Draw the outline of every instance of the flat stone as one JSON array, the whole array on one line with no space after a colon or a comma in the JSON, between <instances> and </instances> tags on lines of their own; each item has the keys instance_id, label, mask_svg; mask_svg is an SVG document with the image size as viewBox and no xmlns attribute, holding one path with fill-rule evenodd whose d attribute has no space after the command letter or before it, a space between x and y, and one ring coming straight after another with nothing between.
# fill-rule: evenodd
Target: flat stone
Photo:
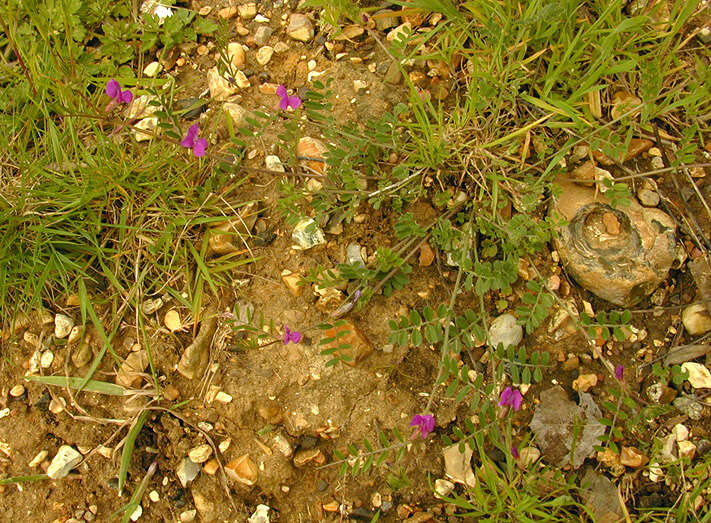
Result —
<instances>
[{"instance_id":1,"label":"flat stone","mask_svg":"<svg viewBox=\"0 0 711 523\"><path fill-rule=\"evenodd\" d=\"M194 522L197 516L197 511L196 509L192 509L190 510L184 511L180 513L180 522L183 523L190 523Z\"/></svg>"},{"instance_id":2,"label":"flat stone","mask_svg":"<svg viewBox=\"0 0 711 523\"><path fill-rule=\"evenodd\" d=\"M290 38L303 42L308 42L313 38L315 33L313 25L307 16L299 13L295 13L290 16L288 26L286 32Z\"/></svg>"},{"instance_id":3,"label":"flat stone","mask_svg":"<svg viewBox=\"0 0 711 523\"><path fill-rule=\"evenodd\" d=\"M617 488L607 477L594 471L593 469L589 469L585 474L581 482L581 487L580 494L586 505L594 514L596 523L616 523L625 517L618 500Z\"/></svg>"},{"instance_id":4,"label":"flat stone","mask_svg":"<svg viewBox=\"0 0 711 523\"><path fill-rule=\"evenodd\" d=\"M637 192L637 197L642 205L646 207L655 207L659 204L660 200L659 194L655 191L647 188L640 188Z\"/></svg>"},{"instance_id":5,"label":"flat stone","mask_svg":"<svg viewBox=\"0 0 711 523\"><path fill-rule=\"evenodd\" d=\"M282 172L286 172L283 164L278 156L274 155L267 155L265 158L265 165L268 170Z\"/></svg>"},{"instance_id":6,"label":"flat stone","mask_svg":"<svg viewBox=\"0 0 711 523\"><path fill-rule=\"evenodd\" d=\"M395 11L388 9L381 9L375 13L373 17L375 20L377 30L383 32L389 29L397 26L399 22L399 15L397 15Z\"/></svg>"},{"instance_id":7,"label":"flat stone","mask_svg":"<svg viewBox=\"0 0 711 523\"><path fill-rule=\"evenodd\" d=\"M593 387L597 385L598 378L596 374L581 374L578 378L573 381L572 386L573 390L580 392L587 392Z\"/></svg>"},{"instance_id":8,"label":"flat stone","mask_svg":"<svg viewBox=\"0 0 711 523\"><path fill-rule=\"evenodd\" d=\"M195 447L188 452L188 456L193 463L200 464L205 462L209 459L212 454L212 447L208 444L202 444L196 447Z\"/></svg>"},{"instance_id":9,"label":"flat stone","mask_svg":"<svg viewBox=\"0 0 711 523\"><path fill-rule=\"evenodd\" d=\"M268 46L264 46L257 49L256 59L259 64L263 66L269 63L274 53L273 47Z\"/></svg>"},{"instance_id":10,"label":"flat stone","mask_svg":"<svg viewBox=\"0 0 711 523\"><path fill-rule=\"evenodd\" d=\"M243 69L246 63L246 54L244 48L241 43L237 42L230 42L227 47L227 58L234 71Z\"/></svg>"},{"instance_id":11,"label":"flat stone","mask_svg":"<svg viewBox=\"0 0 711 523\"><path fill-rule=\"evenodd\" d=\"M696 455L697 449L696 445L688 440L678 442L678 447L679 457L683 458L687 458L693 460Z\"/></svg>"},{"instance_id":12,"label":"flat stone","mask_svg":"<svg viewBox=\"0 0 711 523\"><path fill-rule=\"evenodd\" d=\"M644 466L650 460L643 453L634 447L623 446L621 449L620 458L620 463L628 467L635 468L640 468Z\"/></svg>"},{"instance_id":13,"label":"flat stone","mask_svg":"<svg viewBox=\"0 0 711 523\"><path fill-rule=\"evenodd\" d=\"M53 479L60 479L66 477L72 469L81 463L83 458L81 454L71 446L66 445L62 445L52 460L47 470L47 475Z\"/></svg>"},{"instance_id":14,"label":"flat stone","mask_svg":"<svg viewBox=\"0 0 711 523\"><path fill-rule=\"evenodd\" d=\"M247 123L246 119L249 115L249 111L240 104L229 102L223 104L223 109L231 119L235 127L240 127L245 126Z\"/></svg>"},{"instance_id":15,"label":"flat stone","mask_svg":"<svg viewBox=\"0 0 711 523\"><path fill-rule=\"evenodd\" d=\"M689 438L690 432L688 428L682 424L677 424L672 428L672 433L674 436L676 441L679 442L687 440Z\"/></svg>"},{"instance_id":16,"label":"flat stone","mask_svg":"<svg viewBox=\"0 0 711 523\"><path fill-rule=\"evenodd\" d=\"M299 165L305 168L306 172L321 175L325 174L327 167L325 160L325 154L328 150L325 144L319 140L308 136L301 137L297 145L297 155L299 157Z\"/></svg>"},{"instance_id":17,"label":"flat stone","mask_svg":"<svg viewBox=\"0 0 711 523\"><path fill-rule=\"evenodd\" d=\"M270 507L263 504L259 504L256 508L255 512L248 518L247 523L270 523L269 513Z\"/></svg>"},{"instance_id":18,"label":"flat stone","mask_svg":"<svg viewBox=\"0 0 711 523\"><path fill-rule=\"evenodd\" d=\"M298 244L294 247L300 250L307 250L319 245L327 243L323 232L312 218L306 218L297 223L292 233L292 239Z\"/></svg>"},{"instance_id":19,"label":"flat stone","mask_svg":"<svg viewBox=\"0 0 711 523\"><path fill-rule=\"evenodd\" d=\"M193 461L186 455L179 463L176 469L176 475L182 487L185 488L197 477L201 470L201 466Z\"/></svg>"},{"instance_id":20,"label":"flat stone","mask_svg":"<svg viewBox=\"0 0 711 523\"><path fill-rule=\"evenodd\" d=\"M399 67L396 62L392 62L388 67L384 77L384 82L391 85L395 85L399 84L402 79L402 75Z\"/></svg>"},{"instance_id":21,"label":"flat stone","mask_svg":"<svg viewBox=\"0 0 711 523\"><path fill-rule=\"evenodd\" d=\"M256 2L249 2L249 3L238 5L237 8L240 18L248 20L254 18L257 14L257 7Z\"/></svg>"},{"instance_id":22,"label":"flat stone","mask_svg":"<svg viewBox=\"0 0 711 523\"><path fill-rule=\"evenodd\" d=\"M225 465L225 471L228 477L243 484L250 486L256 484L258 477L258 469L248 454L244 454Z\"/></svg>"},{"instance_id":23,"label":"flat stone","mask_svg":"<svg viewBox=\"0 0 711 523\"><path fill-rule=\"evenodd\" d=\"M261 26L255 31L254 38L256 45L261 47L267 44L272 34L272 29L269 27L264 25Z\"/></svg>"},{"instance_id":24,"label":"flat stone","mask_svg":"<svg viewBox=\"0 0 711 523\"><path fill-rule=\"evenodd\" d=\"M296 297L300 296L303 292L304 286L298 284L302 278L301 274L293 273L290 271L285 269L281 275L282 280L287 287L289 291L292 295Z\"/></svg>"},{"instance_id":25,"label":"flat stone","mask_svg":"<svg viewBox=\"0 0 711 523\"><path fill-rule=\"evenodd\" d=\"M701 335L711 331L711 315L704 304L698 303L700 304L693 304L685 308L682 312L682 321L686 330L690 335L695 336Z\"/></svg>"},{"instance_id":26,"label":"flat stone","mask_svg":"<svg viewBox=\"0 0 711 523\"><path fill-rule=\"evenodd\" d=\"M530 426L536 437L536 441L546 461L559 467L570 464L576 469L580 467L586 458L591 457L595 454L595 448L599 443L598 437L605 433L605 426L597 421L602 415L589 393L579 392L580 404L577 405L569 399L568 395L562 387L554 386L542 392L540 396L540 402L536 407Z\"/></svg>"},{"instance_id":27,"label":"flat stone","mask_svg":"<svg viewBox=\"0 0 711 523\"><path fill-rule=\"evenodd\" d=\"M146 350L143 349L130 353L126 358L119 369L115 379L116 383L127 388L135 388L139 386L143 378L141 375L147 367L149 362Z\"/></svg>"},{"instance_id":28,"label":"flat stone","mask_svg":"<svg viewBox=\"0 0 711 523\"><path fill-rule=\"evenodd\" d=\"M140 120L134 125L133 134L136 142L148 141L160 134L161 130L158 126L158 117L152 116L151 117L147 117Z\"/></svg>"},{"instance_id":29,"label":"flat stone","mask_svg":"<svg viewBox=\"0 0 711 523\"><path fill-rule=\"evenodd\" d=\"M460 452L459 443L456 443L448 447L442 449L444 459L445 475L456 483L464 484L472 488L476 486L476 477L471 467L471 459L473 451L468 444L464 444L464 452Z\"/></svg>"},{"instance_id":30,"label":"flat stone","mask_svg":"<svg viewBox=\"0 0 711 523\"><path fill-rule=\"evenodd\" d=\"M419 257L418 262L420 267L426 267L430 266L433 262L435 258L435 253L431 246L430 246L428 242L424 242L420 248Z\"/></svg>"},{"instance_id":31,"label":"flat stone","mask_svg":"<svg viewBox=\"0 0 711 523\"><path fill-rule=\"evenodd\" d=\"M451 482L447 480L439 478L435 480L434 489L438 497L444 497L449 495L454 489L455 485Z\"/></svg>"},{"instance_id":32,"label":"flat stone","mask_svg":"<svg viewBox=\"0 0 711 523\"><path fill-rule=\"evenodd\" d=\"M583 287L603 299L620 306L631 307L652 293L667 276L669 270L676 257L676 224L670 216L658 209L644 207L632 199L628 206L614 208L602 193L591 187L584 187L568 180L560 178L555 181L562 188L549 210L549 215L566 221L567 225L561 227L553 243L567 272Z\"/></svg>"},{"instance_id":33,"label":"flat stone","mask_svg":"<svg viewBox=\"0 0 711 523\"><path fill-rule=\"evenodd\" d=\"M200 514L201 520L207 523L215 521L217 518L217 513L215 503L209 499L209 497L201 492L194 489L192 491L193 500L198 513Z\"/></svg>"},{"instance_id":34,"label":"flat stone","mask_svg":"<svg viewBox=\"0 0 711 523\"><path fill-rule=\"evenodd\" d=\"M354 366L368 356L374 349L372 344L361 330L350 320L345 320L344 324L328 329L324 334L325 338L337 338L331 342L324 345L321 350L333 349L342 345L348 345L348 347L339 349L334 353L343 356L348 356L350 359L344 363Z\"/></svg>"},{"instance_id":35,"label":"flat stone","mask_svg":"<svg viewBox=\"0 0 711 523\"><path fill-rule=\"evenodd\" d=\"M500 343L505 347L512 346L516 347L522 340L523 336L523 330L521 325L519 325L516 319L512 314L506 313L495 318L491 323L488 334L490 347L498 347Z\"/></svg>"},{"instance_id":36,"label":"flat stone","mask_svg":"<svg viewBox=\"0 0 711 523\"><path fill-rule=\"evenodd\" d=\"M211 98L217 101L226 101L232 96L239 92L239 87L230 83L228 79L221 75L216 66L207 71L207 81Z\"/></svg>"},{"instance_id":37,"label":"flat stone","mask_svg":"<svg viewBox=\"0 0 711 523\"><path fill-rule=\"evenodd\" d=\"M225 19L229 19L233 18L237 15L238 11L237 7L231 6L230 6L220 9L219 9L217 13L220 18Z\"/></svg>"},{"instance_id":38,"label":"flat stone","mask_svg":"<svg viewBox=\"0 0 711 523\"><path fill-rule=\"evenodd\" d=\"M704 411L704 405L693 399L688 397L678 397L673 401L673 405L680 411L685 414L691 419L697 421L703 417Z\"/></svg>"},{"instance_id":39,"label":"flat stone","mask_svg":"<svg viewBox=\"0 0 711 523\"><path fill-rule=\"evenodd\" d=\"M55 337L61 339L67 337L70 333L74 325L74 320L70 317L66 315L62 314L57 314L54 319L55 328L54 329L54 333Z\"/></svg>"},{"instance_id":40,"label":"flat stone","mask_svg":"<svg viewBox=\"0 0 711 523\"><path fill-rule=\"evenodd\" d=\"M702 388L711 388L711 372L702 364L694 362L686 362L681 365L682 370L688 372L689 375L687 379L693 388L697 389Z\"/></svg>"},{"instance_id":41,"label":"flat stone","mask_svg":"<svg viewBox=\"0 0 711 523\"><path fill-rule=\"evenodd\" d=\"M153 61L146 66L143 71L143 74L148 77L154 77L161 71L162 67L160 63L156 61Z\"/></svg>"}]
</instances>

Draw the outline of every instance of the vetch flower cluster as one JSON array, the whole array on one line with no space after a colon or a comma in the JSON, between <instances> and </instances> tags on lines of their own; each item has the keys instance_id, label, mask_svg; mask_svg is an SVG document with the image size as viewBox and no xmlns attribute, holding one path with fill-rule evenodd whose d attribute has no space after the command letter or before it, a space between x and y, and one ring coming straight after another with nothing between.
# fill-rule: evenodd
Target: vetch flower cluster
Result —
<instances>
[{"instance_id":1,"label":"vetch flower cluster","mask_svg":"<svg viewBox=\"0 0 711 523\"><path fill-rule=\"evenodd\" d=\"M429 434L434 431L435 425L435 420L434 416L430 414L420 415L418 414L413 417L410 426L415 427L419 427L420 432L423 439L426 439ZM416 436L417 432L413 433L413 438Z\"/></svg>"},{"instance_id":2,"label":"vetch flower cluster","mask_svg":"<svg viewBox=\"0 0 711 523\"><path fill-rule=\"evenodd\" d=\"M282 110L286 110L290 107L295 110L301 107L302 101L297 95L289 96L286 87L280 84L275 93L281 97L280 103L280 107Z\"/></svg>"},{"instance_id":3,"label":"vetch flower cluster","mask_svg":"<svg viewBox=\"0 0 711 523\"><path fill-rule=\"evenodd\" d=\"M290 342L297 344L301 341L302 337L301 333L297 331L292 331L288 326L284 325L284 333L282 341L285 346Z\"/></svg>"},{"instance_id":4,"label":"vetch flower cluster","mask_svg":"<svg viewBox=\"0 0 711 523\"><path fill-rule=\"evenodd\" d=\"M624 376L624 366L620 364L615 369L615 376L617 380L622 381Z\"/></svg>"},{"instance_id":5,"label":"vetch flower cluster","mask_svg":"<svg viewBox=\"0 0 711 523\"><path fill-rule=\"evenodd\" d=\"M500 400L498 403L499 406L509 406L513 407L514 411L520 410L522 403L522 395L520 391L509 386L505 388L502 392L500 396Z\"/></svg>"},{"instance_id":6,"label":"vetch flower cluster","mask_svg":"<svg viewBox=\"0 0 711 523\"><path fill-rule=\"evenodd\" d=\"M114 100L110 105L111 107L116 104L123 103L130 103L133 99L133 95L130 90L126 90L122 91L119 82L114 79L110 79L107 83L105 90L106 94Z\"/></svg>"},{"instance_id":7,"label":"vetch flower cluster","mask_svg":"<svg viewBox=\"0 0 711 523\"><path fill-rule=\"evenodd\" d=\"M192 149L194 156L199 157L204 156L209 142L204 138L198 138L200 131L199 124L195 122L188 130L186 135L180 143L181 146Z\"/></svg>"}]
</instances>

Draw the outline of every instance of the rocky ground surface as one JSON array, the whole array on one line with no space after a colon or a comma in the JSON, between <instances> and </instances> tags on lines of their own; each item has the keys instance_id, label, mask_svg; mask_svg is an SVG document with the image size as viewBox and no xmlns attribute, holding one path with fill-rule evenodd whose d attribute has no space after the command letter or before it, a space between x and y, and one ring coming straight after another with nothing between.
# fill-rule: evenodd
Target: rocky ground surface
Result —
<instances>
[{"instance_id":1,"label":"rocky ground surface","mask_svg":"<svg viewBox=\"0 0 711 523\"><path fill-rule=\"evenodd\" d=\"M317 266L332 267L349 259L370 263L376 247L393 243L391 213L364 208L352 223L303 238L280 219L273 206L279 194L275 176L264 173L242 187L242 199L261 203L240 212L246 231L244 246L217 239L210 247L219 254L247 250L260 260L234 275L233 285L207 300L198 317L168 293L144 298L145 331L126 318L111 343L117 359L107 355L94 378L146 393L122 397L86 392L74 396L68 389L25 380L25 375L83 376L102 347L101 335L88 319L83 324L77 296L65 296L50 308L20 318L3 336L2 391L0 417L0 469L5 477L47 473L52 480L1 486L0 510L7 521L105 521L129 499L119 496L117 474L126 424L143 408L150 412L135 444L127 481L131 491L152 471L140 507L130 519L142 521L369 521L380 510L382 521L447 521L451 509L431 492L428 476L441 492L463 491L478 463L453 459L438 438L414 439L406 458L386 471L341 478L334 450L396 428L409 437L411 418L424 410L438 370L439 350L392 346L388 322L415 308L449 302L455 271L425 246L406 288L387 297L376 295L366 306L347 315L354 365L328 366L316 325L328 319L346 295L295 283ZM695 169L678 190L667 175L633 186L639 202L616 209L591 184L608 173L604 157L589 161L590 150L579 150L569 159L570 179L560 180L562 193L551 207L570 222L553 245L529 264L521 264L510 309L497 311L493 298L490 304L497 335L516 345L550 353L552 364L541 383L525 388L522 409L514 415L517 439L533 432L536 440L520 452L521 467L536 467L538 460L585 475L591 486L584 499L598 516L615 519L625 514L617 502L619 485L628 508L674 504L679 492L640 443L659 439L664 449L654 459L701 458L711 450L709 427L711 381L708 338L711 320L704 304L687 305L711 295L704 240L696 243L689 229L706 238L711 237L709 219L694 191L711 200L711 185L704 169ZM187 98L205 96L211 103L202 118L216 148L226 135L217 120L223 108L238 126L250 110L275 111L280 100L275 91L281 83L297 93L317 77L335 79L338 119L362 121L375 117L406 98L399 72L374 38L355 25L342 38L317 25L311 12L274 3L231 6L207 2L192 6L203 16L227 18L235 29L226 52L237 72L233 85L215 68L221 57L213 40L183 46L143 72L175 76ZM622 453L595 453L602 403L615 379L608 366L624 366L624 384L640 403L668 407L621 440ZM570 316L610 309L614 305L632 310L631 331L624 342L598 340L599 351L592 353ZM508 316L538 271L558 298L551 319L529 336ZM289 153L270 130L248 154L247 166L274 171ZM641 137L624 161L641 171L662 167L660 143ZM445 73L413 68L409 78L431 96L446 100L453 80ZM393 38L401 24L426 27L437 22L392 14L378 18L371 31L384 42ZM471 414L466 409L440 397L431 405L439 434ZM689 371L689 378L678 386L651 374L651 363L665 359ZM416 202L408 209L422 223L438 212L427 202ZM163 392L161 400L153 399L147 345ZM672 219L671 210L684 209L697 218L698 227ZM297 344L281 342L284 324L304 334ZM244 326L247 316L264 319L260 337ZM144 112L134 108L141 129L155 128ZM312 157L321 154L316 134L306 146ZM581 440L572 432L579 419L585 420ZM404 471L410 481L403 486L392 479ZM701 511L711 496L705 492L697 501ZM485 358L485 345L474 356Z\"/></svg>"}]
</instances>

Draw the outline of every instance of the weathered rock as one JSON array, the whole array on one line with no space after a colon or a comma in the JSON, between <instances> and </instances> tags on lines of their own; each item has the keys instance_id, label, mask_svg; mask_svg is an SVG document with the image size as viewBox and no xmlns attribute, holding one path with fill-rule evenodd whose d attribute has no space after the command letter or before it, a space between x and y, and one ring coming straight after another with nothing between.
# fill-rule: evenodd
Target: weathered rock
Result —
<instances>
[{"instance_id":1,"label":"weathered rock","mask_svg":"<svg viewBox=\"0 0 711 523\"><path fill-rule=\"evenodd\" d=\"M147 351L143 349L129 353L119 369L115 379L116 383L127 388L135 388L139 387L142 380L142 375L149 363Z\"/></svg>"},{"instance_id":2,"label":"weathered rock","mask_svg":"<svg viewBox=\"0 0 711 523\"><path fill-rule=\"evenodd\" d=\"M183 488L186 488L197 476L201 470L201 466L190 459L189 457L185 456L179 463L176 469L176 475Z\"/></svg>"},{"instance_id":3,"label":"weathered rock","mask_svg":"<svg viewBox=\"0 0 711 523\"><path fill-rule=\"evenodd\" d=\"M435 480L434 489L438 497L446 497L454 490L455 484L447 480L439 478Z\"/></svg>"},{"instance_id":4,"label":"weathered rock","mask_svg":"<svg viewBox=\"0 0 711 523\"><path fill-rule=\"evenodd\" d=\"M162 67L160 63L156 61L153 61L146 66L143 71L144 76L149 77L153 77L157 75L161 71Z\"/></svg>"},{"instance_id":5,"label":"weathered rock","mask_svg":"<svg viewBox=\"0 0 711 523\"><path fill-rule=\"evenodd\" d=\"M307 218L300 221L295 227L292 233L292 239L298 244L293 247L302 250L306 250L318 245L325 244L326 242L325 236L322 230L318 226L314 220L310 218Z\"/></svg>"},{"instance_id":6,"label":"weathered rock","mask_svg":"<svg viewBox=\"0 0 711 523\"><path fill-rule=\"evenodd\" d=\"M242 70L246 63L246 54L244 49L241 43L237 42L230 42L227 47L227 57L234 73L238 70Z\"/></svg>"},{"instance_id":7,"label":"weathered rock","mask_svg":"<svg viewBox=\"0 0 711 523\"><path fill-rule=\"evenodd\" d=\"M260 26L255 32L254 36L254 40L257 46L265 46L268 42L272 34L272 29L267 26Z\"/></svg>"},{"instance_id":8,"label":"weathered rock","mask_svg":"<svg viewBox=\"0 0 711 523\"><path fill-rule=\"evenodd\" d=\"M512 346L516 347L522 340L523 336L523 329L517 322L516 318L511 314L506 313L499 316L492 321L489 330L489 344L493 347L498 347L499 343L505 347Z\"/></svg>"},{"instance_id":9,"label":"weathered rock","mask_svg":"<svg viewBox=\"0 0 711 523\"><path fill-rule=\"evenodd\" d=\"M222 19L229 19L233 18L237 15L238 11L237 7L231 6L229 6L218 10L217 15Z\"/></svg>"},{"instance_id":10,"label":"weathered rock","mask_svg":"<svg viewBox=\"0 0 711 523\"><path fill-rule=\"evenodd\" d=\"M690 335L695 336L702 335L711 330L711 315L704 304L698 303L700 304L693 304L685 308L682 312L682 321L686 330Z\"/></svg>"},{"instance_id":11,"label":"weathered rock","mask_svg":"<svg viewBox=\"0 0 711 523\"><path fill-rule=\"evenodd\" d=\"M384 77L384 82L391 85L395 85L399 84L402 78L402 74L398 65L396 62L392 62L388 67Z\"/></svg>"},{"instance_id":12,"label":"weathered rock","mask_svg":"<svg viewBox=\"0 0 711 523\"><path fill-rule=\"evenodd\" d=\"M295 13L290 16L288 26L286 32L289 37L296 40L304 42L309 42L314 36L314 29L313 25L307 16L299 13Z\"/></svg>"},{"instance_id":13,"label":"weathered rock","mask_svg":"<svg viewBox=\"0 0 711 523\"><path fill-rule=\"evenodd\" d=\"M312 448L310 449L299 449L294 455L293 461L294 465L298 468L302 468L312 462L322 462L325 458L322 453L320 449L316 448Z\"/></svg>"},{"instance_id":14,"label":"weathered rock","mask_svg":"<svg viewBox=\"0 0 711 523\"><path fill-rule=\"evenodd\" d=\"M311 137L306 136L301 138L298 143L296 149L299 160L299 165L307 170L307 172L322 175L326 172L325 154L328 150L325 144L319 140Z\"/></svg>"},{"instance_id":15,"label":"weathered rock","mask_svg":"<svg viewBox=\"0 0 711 523\"><path fill-rule=\"evenodd\" d=\"M687 458L692 461L696 455L697 449L695 444L687 440L678 442L678 450L680 458Z\"/></svg>"},{"instance_id":16,"label":"weathered rock","mask_svg":"<svg viewBox=\"0 0 711 523\"><path fill-rule=\"evenodd\" d=\"M334 354L351 358L345 363L351 366L355 366L359 362L372 353L374 349L372 344L361 330L350 320L345 320L343 324L326 330L324 334L325 338L335 338L332 342L328 343L323 346L323 350L332 349L346 344L348 347L338 349Z\"/></svg>"},{"instance_id":17,"label":"weathered rock","mask_svg":"<svg viewBox=\"0 0 711 523\"><path fill-rule=\"evenodd\" d=\"M660 200L659 194L654 190L642 187L637 192L637 197L642 205L646 207L655 207L659 204Z\"/></svg>"},{"instance_id":18,"label":"weathered rock","mask_svg":"<svg viewBox=\"0 0 711 523\"><path fill-rule=\"evenodd\" d=\"M605 476L596 472L590 468L585 474L581 482L581 489L580 494L586 505L594 514L596 523L616 523L624 518L624 513L619 503L618 498L617 489L613 483Z\"/></svg>"},{"instance_id":19,"label":"weathered rock","mask_svg":"<svg viewBox=\"0 0 711 523\"><path fill-rule=\"evenodd\" d=\"M552 216L565 219L569 224L559 229L559 234L553 243L568 273L573 276L580 285L602 298L620 306L632 306L650 294L665 278L676 256L675 223L666 213L654 208L645 208L633 201L627 206L616 209L610 206L608 200L591 188L583 187L559 178L558 182L562 190L549 211Z\"/></svg>"},{"instance_id":20,"label":"weathered rock","mask_svg":"<svg viewBox=\"0 0 711 523\"><path fill-rule=\"evenodd\" d=\"M528 468L539 460L541 456L541 451L536 447L528 446L523 448L519 450L518 466L524 470Z\"/></svg>"},{"instance_id":21,"label":"weathered rock","mask_svg":"<svg viewBox=\"0 0 711 523\"><path fill-rule=\"evenodd\" d=\"M57 314L54 319L55 328L54 329L54 333L55 337L61 339L67 337L70 333L74 325L74 320L70 317L66 315L62 314Z\"/></svg>"},{"instance_id":22,"label":"weathered rock","mask_svg":"<svg viewBox=\"0 0 711 523\"><path fill-rule=\"evenodd\" d=\"M612 100L611 117L616 120L623 117L633 118L639 114L640 109L639 107L642 103L641 99L631 93L624 91L618 91L613 96Z\"/></svg>"},{"instance_id":23,"label":"weathered rock","mask_svg":"<svg viewBox=\"0 0 711 523\"><path fill-rule=\"evenodd\" d=\"M459 443L456 443L448 447L443 448L443 453L445 470L445 474L456 483L460 483L468 486L472 488L476 486L476 477L471 467L471 458L473 454L473 450L466 444L464 444L464 452L460 452Z\"/></svg>"},{"instance_id":24,"label":"weathered rock","mask_svg":"<svg viewBox=\"0 0 711 523\"><path fill-rule=\"evenodd\" d=\"M704 413L704 405L698 401L689 397L682 396L674 399L673 404L678 410L685 414L691 419L697 421L703 417Z\"/></svg>"},{"instance_id":25,"label":"weathered rock","mask_svg":"<svg viewBox=\"0 0 711 523\"><path fill-rule=\"evenodd\" d=\"M165 314L163 319L163 323L167 329L172 332L176 332L182 329L183 326L180 314L176 309L169 309Z\"/></svg>"},{"instance_id":26,"label":"weathered rock","mask_svg":"<svg viewBox=\"0 0 711 523\"><path fill-rule=\"evenodd\" d=\"M259 64L263 66L269 63L274 53L274 48L269 46L264 46L259 48L256 54L256 59Z\"/></svg>"},{"instance_id":27,"label":"weathered rock","mask_svg":"<svg viewBox=\"0 0 711 523\"><path fill-rule=\"evenodd\" d=\"M536 441L542 452L545 460L557 466L562 467L570 463L575 468L579 468L587 457L593 456L595 452L594 447L599 444L598 437L605 433L605 427L597 421L602 415L589 393L579 392L580 402L579 406L568 399L568 395L562 387L554 386L542 392L540 396L541 402L536 408L530 427L536 436Z\"/></svg>"},{"instance_id":28,"label":"weathered rock","mask_svg":"<svg viewBox=\"0 0 711 523\"><path fill-rule=\"evenodd\" d=\"M239 92L239 87L220 74L217 67L214 67L207 71L207 81L211 98L217 101L225 101L235 94Z\"/></svg>"},{"instance_id":29,"label":"weathered rock","mask_svg":"<svg viewBox=\"0 0 711 523\"><path fill-rule=\"evenodd\" d=\"M649 461L648 457L644 455L641 451L633 447L624 446L621 448L620 459L621 464L633 468L640 468L644 466Z\"/></svg>"},{"instance_id":30,"label":"weathered rock","mask_svg":"<svg viewBox=\"0 0 711 523\"><path fill-rule=\"evenodd\" d=\"M573 381L572 386L573 390L580 392L587 392L593 387L597 384L598 379L596 374L589 373L591 374L582 374L577 378Z\"/></svg>"},{"instance_id":31,"label":"weathered rock","mask_svg":"<svg viewBox=\"0 0 711 523\"><path fill-rule=\"evenodd\" d=\"M143 118L134 125L133 130L134 137L137 142L147 141L150 140L161 133L161 129L158 125L159 121L157 117L151 116L152 117Z\"/></svg>"},{"instance_id":32,"label":"weathered rock","mask_svg":"<svg viewBox=\"0 0 711 523\"><path fill-rule=\"evenodd\" d=\"M60 479L66 477L72 469L81 463L83 458L81 454L71 446L66 445L62 445L52 460L46 472L49 477L53 479Z\"/></svg>"},{"instance_id":33,"label":"weathered rock","mask_svg":"<svg viewBox=\"0 0 711 523\"><path fill-rule=\"evenodd\" d=\"M244 4L238 5L237 8L240 18L248 20L254 18L257 14L257 7L256 2L249 2Z\"/></svg>"},{"instance_id":34,"label":"weathered rock","mask_svg":"<svg viewBox=\"0 0 711 523\"><path fill-rule=\"evenodd\" d=\"M237 215L215 226L209 231L208 246L211 253L223 255L238 251L240 248L235 243L244 245L248 237L251 236L252 230L259 216L259 208L257 202L252 202L241 207Z\"/></svg>"},{"instance_id":35,"label":"weathered rock","mask_svg":"<svg viewBox=\"0 0 711 523\"><path fill-rule=\"evenodd\" d=\"M431 246L430 246L428 242L424 242L420 248L419 257L419 261L418 259L419 266L424 267L430 266L433 262L435 257L435 253Z\"/></svg>"},{"instance_id":36,"label":"weathered rock","mask_svg":"<svg viewBox=\"0 0 711 523\"><path fill-rule=\"evenodd\" d=\"M212 447L208 444L202 444L196 447L195 447L188 452L188 456L193 463L200 464L205 462L209 459L212 454Z\"/></svg>"},{"instance_id":37,"label":"weathered rock","mask_svg":"<svg viewBox=\"0 0 711 523\"><path fill-rule=\"evenodd\" d=\"M248 518L247 523L270 523L269 513L270 507L266 505L261 504L256 507L255 512Z\"/></svg>"},{"instance_id":38,"label":"weathered rock","mask_svg":"<svg viewBox=\"0 0 711 523\"><path fill-rule=\"evenodd\" d=\"M286 269L282 271L281 276L282 280L289 290L292 295L296 297L300 296L303 292L304 286L298 284L302 277L300 274L294 273Z\"/></svg>"},{"instance_id":39,"label":"weathered rock","mask_svg":"<svg viewBox=\"0 0 711 523\"><path fill-rule=\"evenodd\" d=\"M359 267L366 267L362 257L361 252L361 246L355 243L350 243L346 248L346 263L358 266Z\"/></svg>"},{"instance_id":40,"label":"weathered rock","mask_svg":"<svg viewBox=\"0 0 711 523\"><path fill-rule=\"evenodd\" d=\"M250 486L256 484L258 477L258 469L248 454L245 454L231 461L225 466L225 471L228 477L245 485Z\"/></svg>"},{"instance_id":41,"label":"weathered rock","mask_svg":"<svg viewBox=\"0 0 711 523\"><path fill-rule=\"evenodd\" d=\"M702 364L694 362L686 362L681 365L682 370L688 372L688 377L687 379L694 389L705 388L711 388L711 372Z\"/></svg>"},{"instance_id":42,"label":"weathered rock","mask_svg":"<svg viewBox=\"0 0 711 523\"><path fill-rule=\"evenodd\" d=\"M209 357L210 345L217 326L217 306L211 305L203 312L200 329L194 340L185 350L182 355L177 369L180 374L189 379L193 379L202 375L209 361Z\"/></svg>"},{"instance_id":43,"label":"weathered rock","mask_svg":"<svg viewBox=\"0 0 711 523\"><path fill-rule=\"evenodd\" d=\"M145 299L141 305L141 310L144 314L149 315L154 313L158 311L164 304L162 298L158 297L154 299Z\"/></svg>"},{"instance_id":44,"label":"weathered rock","mask_svg":"<svg viewBox=\"0 0 711 523\"><path fill-rule=\"evenodd\" d=\"M215 503L210 500L207 495L206 495L201 492L197 491L193 487L192 494L194 503L197 511L200 515L202 521L209 523L215 521L217 518L217 513Z\"/></svg>"},{"instance_id":45,"label":"weathered rock","mask_svg":"<svg viewBox=\"0 0 711 523\"><path fill-rule=\"evenodd\" d=\"M246 125L247 123L246 119L249 115L249 111L239 104L235 103L228 102L223 105L223 109L226 113L231 119L235 127L241 127Z\"/></svg>"},{"instance_id":46,"label":"weathered rock","mask_svg":"<svg viewBox=\"0 0 711 523\"><path fill-rule=\"evenodd\" d=\"M282 172L286 172L283 164L278 156L274 155L267 155L265 158L265 165L268 170Z\"/></svg>"}]
</instances>

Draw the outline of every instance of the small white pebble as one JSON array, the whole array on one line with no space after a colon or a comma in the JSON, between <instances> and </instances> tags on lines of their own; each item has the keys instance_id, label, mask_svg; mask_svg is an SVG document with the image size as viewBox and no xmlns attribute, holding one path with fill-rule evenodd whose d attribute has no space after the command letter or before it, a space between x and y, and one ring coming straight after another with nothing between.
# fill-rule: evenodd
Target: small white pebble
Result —
<instances>
[{"instance_id":1,"label":"small white pebble","mask_svg":"<svg viewBox=\"0 0 711 523\"><path fill-rule=\"evenodd\" d=\"M159 501L160 500L160 496L158 492L156 490L152 490L149 494L149 497L151 501L155 503Z\"/></svg>"}]
</instances>

